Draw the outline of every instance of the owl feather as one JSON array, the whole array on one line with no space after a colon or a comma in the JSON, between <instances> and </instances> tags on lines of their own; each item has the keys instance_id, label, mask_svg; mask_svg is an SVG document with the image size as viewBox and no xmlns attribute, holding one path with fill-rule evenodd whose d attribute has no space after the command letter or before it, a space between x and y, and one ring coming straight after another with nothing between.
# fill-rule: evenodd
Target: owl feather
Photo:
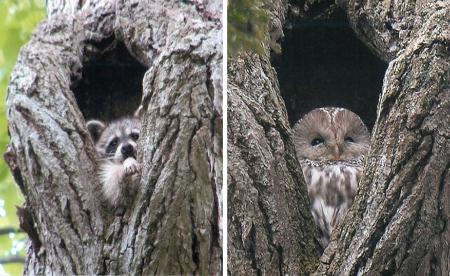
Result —
<instances>
[{"instance_id":1,"label":"owl feather","mask_svg":"<svg viewBox=\"0 0 450 276\"><path fill-rule=\"evenodd\" d=\"M295 124L293 139L296 151L305 179L311 204L311 211L315 222L321 232L320 242L324 248L328 245L332 231L339 224L352 203L357 190L359 180L362 173L364 157L369 148L370 139L368 130L358 115L344 108L327 107L315 109L305 115Z\"/></svg>"}]
</instances>

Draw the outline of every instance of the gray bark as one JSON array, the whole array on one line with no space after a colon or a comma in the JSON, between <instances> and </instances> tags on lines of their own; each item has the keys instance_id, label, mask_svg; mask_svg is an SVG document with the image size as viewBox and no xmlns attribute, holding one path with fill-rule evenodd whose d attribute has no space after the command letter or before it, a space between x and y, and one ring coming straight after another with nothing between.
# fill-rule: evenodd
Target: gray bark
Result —
<instances>
[{"instance_id":1,"label":"gray bark","mask_svg":"<svg viewBox=\"0 0 450 276\"><path fill-rule=\"evenodd\" d=\"M216 274L221 272L222 254L220 219L222 179L222 43L221 1L205 2L156 1L152 2L132 1L48 1L48 20L39 26L30 42L22 49L9 86L7 108L11 141L5 157L25 197L25 209L21 210L21 225L30 235L33 244L28 251L24 274L72 274ZM85 126L85 119L78 106L73 88L83 77L81 73L85 63L114 48L118 41L123 42L131 54L149 69L144 76L142 104L144 109L138 159L143 165L138 194L124 217L117 217L101 206L95 149Z\"/></svg>"},{"instance_id":2,"label":"gray bark","mask_svg":"<svg viewBox=\"0 0 450 276\"><path fill-rule=\"evenodd\" d=\"M228 77L228 158L228 269L232 274L243 275L259 275L306 274L314 271L320 251L319 245L315 239L316 230L309 211L307 193L290 136L290 129L283 101L276 89L274 71L267 58L249 54L243 54L229 64Z\"/></svg>"},{"instance_id":3,"label":"gray bark","mask_svg":"<svg viewBox=\"0 0 450 276\"><path fill-rule=\"evenodd\" d=\"M333 232L332 241L320 259L316 275L448 275L450 266L450 176L449 172L450 156L450 48L450 7L448 1L430 1L397 3L374 1L356 1L338 1L341 8L346 11L351 26L360 39L381 58L390 62L385 77L372 138L372 145L354 204L340 227ZM286 113L273 69L269 64L268 51L263 55L243 53L229 61L228 121L229 237L230 256L228 268L230 272L309 274L317 263L317 252L314 248L314 230L308 212L308 201L304 183L294 156ZM270 11L272 21L283 25L288 3L275 1ZM304 7L317 4L313 1L299 1L299 7L291 7L299 17L312 17ZM315 8L313 18L325 18L336 5L319 3L323 13L319 16ZM298 252L295 258L291 258L293 252Z\"/></svg>"},{"instance_id":4,"label":"gray bark","mask_svg":"<svg viewBox=\"0 0 450 276\"><path fill-rule=\"evenodd\" d=\"M399 5L378 2L362 7L358 1L348 3L346 8L353 27L363 40L381 56L387 59L393 56L385 76L382 94L377 108L378 116L372 135L372 143L357 197L340 230L324 255L317 273L330 275L341 274L352 274L367 275L380 274L413 275L448 275L450 271L450 228L448 223L450 216L450 72L450 4L446 1L426 1L415 6L410 3Z\"/></svg>"},{"instance_id":5,"label":"gray bark","mask_svg":"<svg viewBox=\"0 0 450 276\"><path fill-rule=\"evenodd\" d=\"M275 70L271 66L268 45L263 55L243 53L228 62L228 123L227 127L228 155L228 270L231 274L242 275L258 275L307 274L313 272L317 265L320 252L320 246L315 238L317 231L308 208L309 202L306 189L290 135L290 129L285 106L280 94ZM272 34L282 34L282 26L285 20L286 4L276 0L269 11L273 22L271 30Z\"/></svg>"}]
</instances>

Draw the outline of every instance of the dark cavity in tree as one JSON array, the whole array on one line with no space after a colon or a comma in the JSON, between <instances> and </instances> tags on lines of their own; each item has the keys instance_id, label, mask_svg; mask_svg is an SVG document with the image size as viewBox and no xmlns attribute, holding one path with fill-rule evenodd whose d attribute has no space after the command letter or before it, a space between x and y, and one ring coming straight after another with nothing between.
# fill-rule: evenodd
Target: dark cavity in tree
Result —
<instances>
[{"instance_id":1,"label":"dark cavity in tree","mask_svg":"<svg viewBox=\"0 0 450 276\"><path fill-rule=\"evenodd\" d=\"M100 56L91 58L89 61L83 64L82 77L79 83L77 83L73 89L78 105L86 120L93 119L99 119L105 121L109 121L125 115L130 115L136 110L140 103L142 95L142 81L147 68L138 62L135 58L131 56L126 48L122 43L118 43L113 49Z\"/></svg>"},{"instance_id":2,"label":"dark cavity in tree","mask_svg":"<svg viewBox=\"0 0 450 276\"><path fill-rule=\"evenodd\" d=\"M337 15L333 19L321 20L297 19L288 23L285 31L285 38L282 44L282 53L278 55L273 54L272 63L277 72L282 96L285 101L291 126L304 114L317 107L330 106L344 107L353 111L361 117L371 131L376 119L376 109L379 96L382 90L382 84L387 65L370 52L368 48L359 41L349 26L343 15Z\"/></svg>"}]
</instances>

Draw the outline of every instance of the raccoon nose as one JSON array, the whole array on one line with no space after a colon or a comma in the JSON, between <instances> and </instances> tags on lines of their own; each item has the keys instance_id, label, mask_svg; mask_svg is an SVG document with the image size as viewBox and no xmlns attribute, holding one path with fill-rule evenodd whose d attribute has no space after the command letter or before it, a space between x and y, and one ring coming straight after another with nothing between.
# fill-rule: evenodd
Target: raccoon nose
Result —
<instances>
[{"instance_id":1,"label":"raccoon nose","mask_svg":"<svg viewBox=\"0 0 450 276\"><path fill-rule=\"evenodd\" d=\"M132 157L134 153L134 149L132 145L128 143L126 144L124 144L121 149L121 152L125 158L130 157Z\"/></svg>"}]
</instances>

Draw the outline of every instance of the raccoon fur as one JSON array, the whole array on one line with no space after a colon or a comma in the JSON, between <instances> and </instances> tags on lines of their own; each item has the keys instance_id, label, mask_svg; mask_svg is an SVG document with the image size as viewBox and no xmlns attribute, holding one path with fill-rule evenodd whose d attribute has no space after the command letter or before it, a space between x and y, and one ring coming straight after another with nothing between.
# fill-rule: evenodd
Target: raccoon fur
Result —
<instances>
[{"instance_id":1,"label":"raccoon fur","mask_svg":"<svg viewBox=\"0 0 450 276\"><path fill-rule=\"evenodd\" d=\"M109 205L117 208L126 206L136 190L136 186L137 176L141 169L141 165L136 161L137 149L137 140L139 139L140 121L137 117L124 117L107 123L96 120L91 120L87 122L87 127L94 142L100 159L99 170L99 175L102 186L102 190L104 197Z\"/></svg>"}]
</instances>

